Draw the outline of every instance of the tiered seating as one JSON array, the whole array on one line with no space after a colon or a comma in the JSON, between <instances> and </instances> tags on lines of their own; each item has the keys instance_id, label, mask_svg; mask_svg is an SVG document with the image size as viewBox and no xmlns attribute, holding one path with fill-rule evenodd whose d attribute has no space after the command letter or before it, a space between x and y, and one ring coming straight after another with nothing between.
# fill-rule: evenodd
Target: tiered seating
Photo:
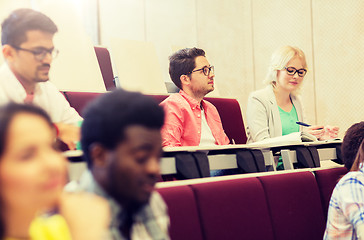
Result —
<instances>
[{"instance_id":1,"label":"tiered seating","mask_svg":"<svg viewBox=\"0 0 364 240\"><path fill-rule=\"evenodd\" d=\"M106 90L112 90L116 88L116 86L114 80L114 76L111 61L110 54L107 48L99 47L94 47L95 52L97 57L100 68L101 73L103 78Z\"/></svg>"},{"instance_id":2,"label":"tiered seating","mask_svg":"<svg viewBox=\"0 0 364 240\"><path fill-rule=\"evenodd\" d=\"M85 92L63 92L63 93L65 97L73 108L82 116L82 112L86 105L101 94L103 93Z\"/></svg>"},{"instance_id":3,"label":"tiered seating","mask_svg":"<svg viewBox=\"0 0 364 240\"><path fill-rule=\"evenodd\" d=\"M317 240L322 239L325 227L325 213L327 209L322 209L321 196L325 196L327 189L336 184L341 173L345 172L345 168L338 168L315 171L320 175L324 174L325 180L317 180L310 170L287 173L272 173L268 175L261 176L261 174L251 176L237 175L233 177L224 177L163 183L158 183L158 190L168 205L171 221L171 239L202 239L208 240L215 239L272 239L279 240L304 239ZM197 217L195 210L197 206Z\"/></svg>"},{"instance_id":4,"label":"tiered seating","mask_svg":"<svg viewBox=\"0 0 364 240\"><path fill-rule=\"evenodd\" d=\"M322 207L324 211L325 220L326 220L328 207L332 192L336 184L342 176L343 176L349 171L344 167L341 168L329 169L318 170L314 172L320 192Z\"/></svg>"},{"instance_id":5,"label":"tiered seating","mask_svg":"<svg viewBox=\"0 0 364 240\"><path fill-rule=\"evenodd\" d=\"M298 172L296 173L259 177L264 189L268 201L267 202L276 239L285 240L289 240L293 239L297 240L316 239L322 239L325 225L318 187L312 172Z\"/></svg>"},{"instance_id":6,"label":"tiered seating","mask_svg":"<svg viewBox=\"0 0 364 240\"><path fill-rule=\"evenodd\" d=\"M205 98L210 102L215 105L220 115L223 125L225 131L231 142L233 138L235 143L244 144L247 140L242 116L240 106L236 99L218 98ZM82 115L82 111L86 104L91 101L102 93L75 92L63 92L70 105L76 109L76 111ZM169 95L149 95L154 98L158 103L163 101Z\"/></svg>"},{"instance_id":7,"label":"tiered seating","mask_svg":"<svg viewBox=\"0 0 364 240\"><path fill-rule=\"evenodd\" d=\"M163 188L159 189L159 191L163 196L163 197L168 204L168 208L171 222L170 230L170 234L173 240L183 240L187 239L192 240L203 240L199 217L198 210L195 199L192 189L188 186L177 186L179 187Z\"/></svg>"},{"instance_id":8,"label":"tiered seating","mask_svg":"<svg viewBox=\"0 0 364 240\"><path fill-rule=\"evenodd\" d=\"M194 184L190 186L195 193L196 200L200 215L202 228L206 239L227 239L231 240L235 239L266 240L274 239L273 235L273 231L269 215L265 194L261 184L257 178L249 178L244 180L240 179L221 181L209 183Z\"/></svg>"}]
</instances>

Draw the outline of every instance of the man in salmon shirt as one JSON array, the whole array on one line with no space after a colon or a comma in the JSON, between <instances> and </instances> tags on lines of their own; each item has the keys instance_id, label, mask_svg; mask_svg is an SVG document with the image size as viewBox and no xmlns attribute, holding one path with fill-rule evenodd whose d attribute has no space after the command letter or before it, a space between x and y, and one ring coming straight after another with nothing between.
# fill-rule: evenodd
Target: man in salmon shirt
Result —
<instances>
[{"instance_id":1,"label":"man in salmon shirt","mask_svg":"<svg viewBox=\"0 0 364 240\"><path fill-rule=\"evenodd\" d=\"M160 105L164 107L166 116L165 120L165 124L162 130L163 146L173 147L176 146L200 146L223 145L229 144L229 140L223 129L220 117L218 112L214 105L203 99L205 95L214 90L214 67L210 65L205 56L204 50L196 48L186 48L178 51L169 58L170 62L169 71L170 76L175 85L180 89L179 93L173 94L163 101Z\"/></svg>"}]
</instances>

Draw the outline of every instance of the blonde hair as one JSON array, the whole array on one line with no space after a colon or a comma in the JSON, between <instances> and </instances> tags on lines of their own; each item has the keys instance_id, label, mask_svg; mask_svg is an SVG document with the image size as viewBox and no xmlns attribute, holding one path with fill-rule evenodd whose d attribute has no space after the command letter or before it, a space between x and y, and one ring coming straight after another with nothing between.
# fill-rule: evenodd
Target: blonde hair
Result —
<instances>
[{"instance_id":1,"label":"blonde hair","mask_svg":"<svg viewBox=\"0 0 364 240\"><path fill-rule=\"evenodd\" d=\"M264 81L263 82L267 85L271 84L274 88L275 87L275 83L277 80L277 76L278 70L282 70L287 64L291 60L296 57L300 58L301 61L304 68L307 69L306 57L305 56L304 52L300 49L296 47L288 46L283 46L274 52L271 58L270 67L269 65L268 73ZM300 85L297 90L292 94L296 95L299 91L300 89Z\"/></svg>"}]
</instances>

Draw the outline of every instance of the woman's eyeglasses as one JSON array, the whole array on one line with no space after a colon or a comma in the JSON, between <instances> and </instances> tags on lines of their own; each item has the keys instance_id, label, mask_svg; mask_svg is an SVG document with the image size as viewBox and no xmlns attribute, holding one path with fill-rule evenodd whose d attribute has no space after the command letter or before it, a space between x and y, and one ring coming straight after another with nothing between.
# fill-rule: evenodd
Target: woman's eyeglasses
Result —
<instances>
[{"instance_id":1,"label":"woman's eyeglasses","mask_svg":"<svg viewBox=\"0 0 364 240\"><path fill-rule=\"evenodd\" d=\"M303 69L299 69L297 70L296 68L292 67L284 67L284 68L286 71L288 75L294 76L296 73L296 71L299 77L304 77L307 72L307 70L302 68Z\"/></svg>"}]
</instances>

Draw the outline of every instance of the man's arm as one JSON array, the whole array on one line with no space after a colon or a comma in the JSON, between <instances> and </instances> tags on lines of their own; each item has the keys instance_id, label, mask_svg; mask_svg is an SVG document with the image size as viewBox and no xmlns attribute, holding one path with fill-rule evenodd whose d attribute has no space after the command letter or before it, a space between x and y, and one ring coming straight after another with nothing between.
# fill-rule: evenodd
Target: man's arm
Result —
<instances>
[{"instance_id":1,"label":"man's arm","mask_svg":"<svg viewBox=\"0 0 364 240\"><path fill-rule=\"evenodd\" d=\"M183 133L183 116L180 107L177 103L173 102L162 102L161 105L164 109L165 113L165 122L163 127L161 131L162 139L162 145L163 147L167 147L182 146L181 142L181 138Z\"/></svg>"},{"instance_id":2,"label":"man's arm","mask_svg":"<svg viewBox=\"0 0 364 240\"><path fill-rule=\"evenodd\" d=\"M339 205L342 210L344 215L349 221L353 226L358 235L359 239L364 239L364 227L363 229L364 223L364 182L362 177L354 176L356 177L348 178L341 186L339 197Z\"/></svg>"}]
</instances>

